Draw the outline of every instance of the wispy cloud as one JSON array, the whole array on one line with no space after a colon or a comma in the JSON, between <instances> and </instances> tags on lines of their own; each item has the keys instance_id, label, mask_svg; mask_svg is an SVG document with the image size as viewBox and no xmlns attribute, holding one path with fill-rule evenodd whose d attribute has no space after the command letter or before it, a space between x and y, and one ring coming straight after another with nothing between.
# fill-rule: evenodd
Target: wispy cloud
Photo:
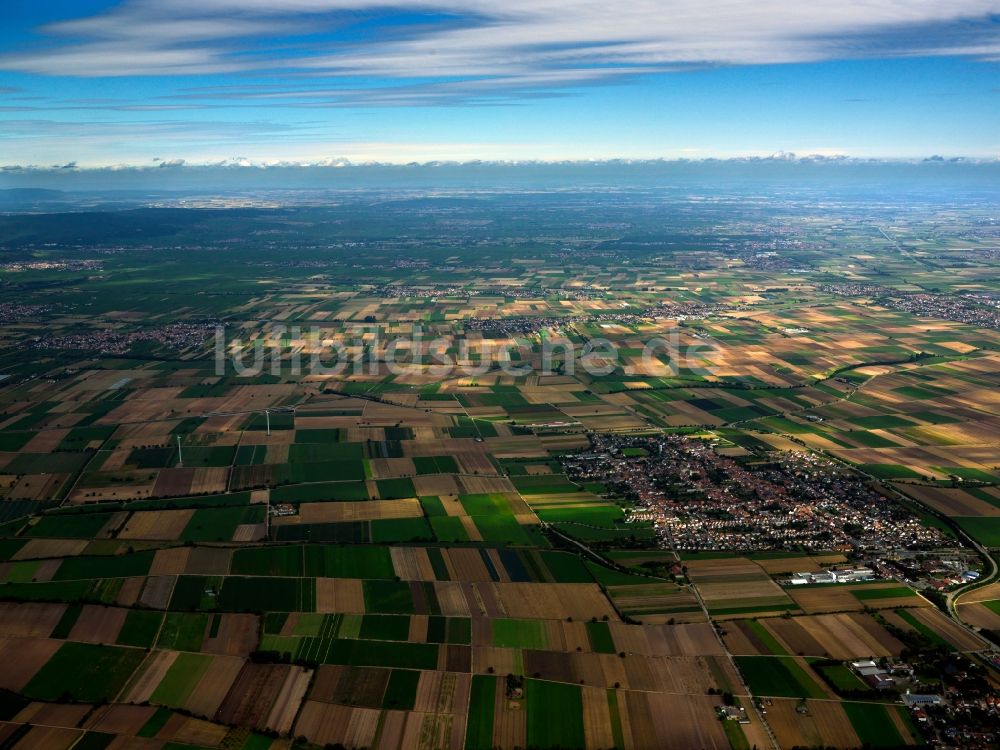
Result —
<instances>
[{"instance_id":1,"label":"wispy cloud","mask_svg":"<svg viewBox=\"0 0 1000 750\"><path fill-rule=\"evenodd\" d=\"M640 157L666 155L767 153L799 144L831 149L849 132L851 154L996 153L995 122L983 102L994 83L988 66L948 59L909 64L900 59L949 55L977 61L1000 61L1000 0L827 0L630 0L626 5L598 0L104 0L106 9L16 30L18 38L0 51L0 163L151 163L152 157L207 162L238 153L260 161L312 161L332 153L359 161ZM957 102L922 120L931 79L936 90L955 87ZM877 64L793 65L874 58L891 61ZM659 74L697 70L700 74L672 79ZM521 109L504 114L487 108L514 106ZM959 65L967 75L963 81L951 73Z\"/></svg>"},{"instance_id":2,"label":"wispy cloud","mask_svg":"<svg viewBox=\"0 0 1000 750\"><path fill-rule=\"evenodd\" d=\"M822 3L790 3L786 0L634 0L626 5L597 0L310 0L128 0L104 13L50 24L40 29L45 43L0 55L1 69L66 76L202 75L254 70L318 76L409 78L536 77L533 86L558 87L622 73L688 66L784 63L860 57L921 54L966 55L990 59L1000 55L1000 0L844 0ZM367 24L365 35L346 33L360 23Z\"/></svg>"}]
</instances>

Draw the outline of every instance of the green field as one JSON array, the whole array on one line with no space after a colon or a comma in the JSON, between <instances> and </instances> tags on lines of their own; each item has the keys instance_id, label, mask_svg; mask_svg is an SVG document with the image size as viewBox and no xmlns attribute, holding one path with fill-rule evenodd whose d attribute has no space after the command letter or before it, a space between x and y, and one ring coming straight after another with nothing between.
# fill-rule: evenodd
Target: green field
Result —
<instances>
[{"instance_id":1,"label":"green field","mask_svg":"<svg viewBox=\"0 0 1000 750\"><path fill-rule=\"evenodd\" d=\"M183 613L167 612L164 618L156 644L158 649L199 652L209 623L210 615L203 613Z\"/></svg>"},{"instance_id":2,"label":"green field","mask_svg":"<svg viewBox=\"0 0 1000 750\"><path fill-rule=\"evenodd\" d=\"M25 536L36 537L67 538L83 539L96 537L112 518L114 514L108 513L47 515L40 518L26 530Z\"/></svg>"},{"instance_id":3,"label":"green field","mask_svg":"<svg viewBox=\"0 0 1000 750\"><path fill-rule=\"evenodd\" d=\"M825 698L826 694L813 678L809 676L805 669L791 657L749 656L735 656L735 662L755 695L782 697L809 698Z\"/></svg>"},{"instance_id":4,"label":"green field","mask_svg":"<svg viewBox=\"0 0 1000 750\"><path fill-rule=\"evenodd\" d=\"M156 638L164 617L163 613L143 610L130 610L127 615L117 639L117 644L144 648L151 647Z\"/></svg>"},{"instance_id":5,"label":"green field","mask_svg":"<svg viewBox=\"0 0 1000 750\"><path fill-rule=\"evenodd\" d=\"M287 485L274 488L271 492L271 501L277 503L291 503L296 504L306 502L331 501L357 501L369 499L369 494L366 484L361 481L333 481L308 484Z\"/></svg>"},{"instance_id":6,"label":"green field","mask_svg":"<svg viewBox=\"0 0 1000 750\"><path fill-rule=\"evenodd\" d=\"M307 575L321 577L367 578L371 579L382 578L390 579L396 577L388 547L364 547L360 546L310 545L304 549L305 571Z\"/></svg>"},{"instance_id":7,"label":"green field","mask_svg":"<svg viewBox=\"0 0 1000 750\"><path fill-rule=\"evenodd\" d=\"M422 644L400 643L388 641L368 641L357 639L338 639L333 640L324 659L324 663L360 666L393 667L411 669L436 669L439 647L435 644Z\"/></svg>"},{"instance_id":8,"label":"green field","mask_svg":"<svg viewBox=\"0 0 1000 750\"><path fill-rule=\"evenodd\" d=\"M289 546L248 548L236 549L233 553L230 570L233 575L283 576L300 576L304 575L303 547L296 545Z\"/></svg>"},{"instance_id":9,"label":"green field","mask_svg":"<svg viewBox=\"0 0 1000 750\"><path fill-rule=\"evenodd\" d=\"M53 701L69 699L86 702L107 701L113 700L145 657L143 650L112 646L65 642L24 688L24 694L38 700Z\"/></svg>"},{"instance_id":10,"label":"green field","mask_svg":"<svg viewBox=\"0 0 1000 750\"><path fill-rule=\"evenodd\" d=\"M183 541L200 542L227 541L232 539L238 525L263 523L265 510L261 505L243 507L221 508L205 508L197 510L179 537Z\"/></svg>"},{"instance_id":11,"label":"green field","mask_svg":"<svg viewBox=\"0 0 1000 750\"><path fill-rule=\"evenodd\" d=\"M138 576L147 575L155 552L149 551L126 555L114 556L109 555L66 558L59 566L52 579L56 580L88 579Z\"/></svg>"},{"instance_id":12,"label":"green field","mask_svg":"<svg viewBox=\"0 0 1000 750\"><path fill-rule=\"evenodd\" d=\"M527 743L530 748L581 748L585 745L582 696L579 686L569 684L530 679L525 681L525 688L527 708Z\"/></svg>"},{"instance_id":13,"label":"green field","mask_svg":"<svg viewBox=\"0 0 1000 750\"><path fill-rule=\"evenodd\" d=\"M889 707L877 704L844 702L843 708L859 738L867 746L875 748L895 748L905 745L902 737L896 727L887 714L891 710L896 711L896 707Z\"/></svg>"},{"instance_id":14,"label":"green field","mask_svg":"<svg viewBox=\"0 0 1000 750\"><path fill-rule=\"evenodd\" d=\"M152 702L173 707L181 707L212 664L213 656L189 653L180 653L168 669L165 675L151 695Z\"/></svg>"},{"instance_id":15,"label":"green field","mask_svg":"<svg viewBox=\"0 0 1000 750\"><path fill-rule=\"evenodd\" d=\"M615 644L608 623L598 621L596 622L587 622L586 626L588 638L593 652L611 654L616 652Z\"/></svg>"},{"instance_id":16,"label":"green field","mask_svg":"<svg viewBox=\"0 0 1000 750\"><path fill-rule=\"evenodd\" d=\"M985 546L990 547L1000 547L1000 517L990 516L981 517L954 517L953 520L959 524L969 535Z\"/></svg>"},{"instance_id":17,"label":"green field","mask_svg":"<svg viewBox=\"0 0 1000 750\"><path fill-rule=\"evenodd\" d=\"M748 628L754 635L766 648L771 655L782 656L787 656L788 652L767 629L763 624L755 620L749 620L744 622Z\"/></svg>"},{"instance_id":18,"label":"green field","mask_svg":"<svg viewBox=\"0 0 1000 750\"><path fill-rule=\"evenodd\" d=\"M398 581L366 580L363 584L365 604L367 612L386 613L409 614L414 613L414 603L409 585L405 582Z\"/></svg>"},{"instance_id":19,"label":"green field","mask_svg":"<svg viewBox=\"0 0 1000 750\"><path fill-rule=\"evenodd\" d=\"M387 709L404 710L413 710L420 676L420 671L393 669L390 676L383 699L382 707Z\"/></svg>"},{"instance_id":20,"label":"green field","mask_svg":"<svg viewBox=\"0 0 1000 750\"><path fill-rule=\"evenodd\" d=\"M547 648L548 643L545 622L534 620L492 619L492 642L494 646L510 648L541 649Z\"/></svg>"},{"instance_id":21,"label":"green field","mask_svg":"<svg viewBox=\"0 0 1000 750\"><path fill-rule=\"evenodd\" d=\"M410 622L410 618L404 615L380 615L368 614L363 616L359 636L364 639L379 640L407 641Z\"/></svg>"},{"instance_id":22,"label":"green field","mask_svg":"<svg viewBox=\"0 0 1000 750\"><path fill-rule=\"evenodd\" d=\"M864 682L848 667L842 664L819 666L814 665L814 669L821 673L834 688L839 693L857 691L863 691L870 692L871 688Z\"/></svg>"},{"instance_id":23,"label":"green field","mask_svg":"<svg viewBox=\"0 0 1000 750\"><path fill-rule=\"evenodd\" d=\"M219 610L237 612L288 611L311 612L315 607L315 578L259 578L230 576L225 579L217 598Z\"/></svg>"},{"instance_id":24,"label":"green field","mask_svg":"<svg viewBox=\"0 0 1000 750\"><path fill-rule=\"evenodd\" d=\"M494 711L498 678L486 675L473 675L471 688L466 732L464 746L465 750L494 750L493 736Z\"/></svg>"},{"instance_id":25,"label":"green field","mask_svg":"<svg viewBox=\"0 0 1000 750\"><path fill-rule=\"evenodd\" d=\"M928 727L927 744L963 743L977 712L912 724L896 692L940 692L958 707L985 694L977 657L923 610L942 571L988 570L959 532L1000 549L1000 448L995 437L1000 368L999 162L807 157L506 163L386 163L298 167L287 153L244 167L225 142L257 131L305 149L317 128L352 150L351 120L323 113L366 97L307 74L294 98L254 75L207 130L215 141L178 164L184 144L151 113L135 116L150 133L144 166L91 170L86 152L95 134L67 130L82 153L32 159L28 141L52 136L43 114L23 122L25 153L0 181L0 308L0 644L7 659L0 689L0 750L99 750L145 744L165 750L365 747L685 750L764 747L769 733L717 717L717 706L761 700L783 745L835 740L824 709L845 710L861 746L889 747ZM415 69L411 86L384 86L368 104L428 99L438 113L412 108L417 126L441 117L448 97L482 105L483 142L552 93L574 93L569 79L447 81L423 87ZM510 24L500 11L412 13L390 6L311 18L335 30L349 59L379 37L454 63L424 37L437 25L467 38L470 23L502 37ZM791 571L898 563L914 581L792 587ZM852 672L858 638L914 666L916 679L878 692ZM89 41L117 43L88 20L68 28L58 10L19 30L67 37L30 51L44 57ZM240 26L214 57L252 67L268 64ZM313 125L258 119L246 98L293 103ZM620 71L557 48L547 64L618 81ZM670 25L677 13L651 7L601 8L611 26L618 18ZM210 74L153 103L192 102L214 86ZM307 28L288 43L310 52L324 76L331 64ZM378 141L386 120L373 106L359 120ZM163 28L133 23L155 56ZM509 55L515 68L538 51L537 39ZM172 51L191 57L209 43L195 38ZM937 36L973 33L963 16ZM398 65L401 56L374 47L378 63ZM894 30L893 44L913 47L918 36ZM105 102L130 102L105 81ZM262 722L292 716L279 733ZM605 57L621 50L587 39Z\"/></svg>"}]
</instances>

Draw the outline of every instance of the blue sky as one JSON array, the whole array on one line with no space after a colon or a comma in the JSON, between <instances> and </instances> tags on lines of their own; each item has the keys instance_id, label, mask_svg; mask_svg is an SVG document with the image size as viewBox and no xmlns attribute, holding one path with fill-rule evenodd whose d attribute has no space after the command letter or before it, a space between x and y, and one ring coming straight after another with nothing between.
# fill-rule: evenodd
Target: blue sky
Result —
<instances>
[{"instance_id":1,"label":"blue sky","mask_svg":"<svg viewBox=\"0 0 1000 750\"><path fill-rule=\"evenodd\" d=\"M839 0L825 4L764 0L633 0L625 5L593 0L360 0L7 0L0 5L0 165L211 163L241 159L256 162L487 160L732 157L780 152L888 158L917 158L934 155L1000 158L1000 0Z\"/></svg>"}]
</instances>

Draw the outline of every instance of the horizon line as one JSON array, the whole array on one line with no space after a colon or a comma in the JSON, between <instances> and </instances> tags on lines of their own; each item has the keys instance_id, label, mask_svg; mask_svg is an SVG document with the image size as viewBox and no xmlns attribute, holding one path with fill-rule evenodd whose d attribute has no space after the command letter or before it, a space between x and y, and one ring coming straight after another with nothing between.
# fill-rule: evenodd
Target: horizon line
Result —
<instances>
[{"instance_id":1,"label":"horizon line","mask_svg":"<svg viewBox=\"0 0 1000 750\"><path fill-rule=\"evenodd\" d=\"M185 159L155 159L150 163L130 163L82 165L74 161L52 165L22 164L0 164L0 173L17 173L146 172L162 170L245 169L267 170L288 169L352 169L389 168L565 166L570 167L609 166L745 164L759 163L797 165L907 166L959 164L967 166L987 166L1000 164L1000 156L938 155L920 156L864 157L841 154L799 154L782 151L766 155L752 154L732 156L679 157L653 157L645 158L623 157L565 159L480 159L446 160L439 159L395 161L377 160L354 161L346 157L334 157L316 160L258 160L239 157L209 161L189 161Z\"/></svg>"}]
</instances>

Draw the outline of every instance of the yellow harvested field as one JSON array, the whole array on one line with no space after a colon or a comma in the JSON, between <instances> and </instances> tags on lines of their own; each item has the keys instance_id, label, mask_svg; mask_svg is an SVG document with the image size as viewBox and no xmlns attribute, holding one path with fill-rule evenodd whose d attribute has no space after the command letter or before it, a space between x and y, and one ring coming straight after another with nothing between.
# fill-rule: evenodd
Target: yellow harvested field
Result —
<instances>
[{"instance_id":1,"label":"yellow harvested field","mask_svg":"<svg viewBox=\"0 0 1000 750\"><path fill-rule=\"evenodd\" d=\"M846 563L847 559L843 554L830 554L790 558L768 559L753 561L769 575L773 575L786 572L820 572L831 566Z\"/></svg>"},{"instance_id":2,"label":"yellow harvested field","mask_svg":"<svg viewBox=\"0 0 1000 750\"><path fill-rule=\"evenodd\" d=\"M339 743L347 747L369 747L373 742L381 714L379 710L343 706L307 700L303 705L295 726L294 735L305 737L317 745L335 744Z\"/></svg>"},{"instance_id":3,"label":"yellow harvested field","mask_svg":"<svg viewBox=\"0 0 1000 750\"><path fill-rule=\"evenodd\" d=\"M956 623L935 607L922 607L905 610L917 620L938 634L955 647L959 651L979 651L989 647L990 643L983 638L970 632Z\"/></svg>"},{"instance_id":4,"label":"yellow harvested field","mask_svg":"<svg viewBox=\"0 0 1000 750\"><path fill-rule=\"evenodd\" d=\"M994 611L981 602L972 602L958 604L958 614L962 621L974 627L995 630L1000 630L1000 614Z\"/></svg>"},{"instance_id":5,"label":"yellow harvested field","mask_svg":"<svg viewBox=\"0 0 1000 750\"><path fill-rule=\"evenodd\" d=\"M441 550L451 579L458 581L492 581L490 574L480 554L478 549L471 548L465 549L459 548Z\"/></svg>"},{"instance_id":6,"label":"yellow harvested field","mask_svg":"<svg viewBox=\"0 0 1000 750\"><path fill-rule=\"evenodd\" d=\"M623 623L610 623L610 629L613 637L620 650L650 656L689 656L720 655L724 653L711 625L707 623L647 626L628 625Z\"/></svg>"},{"instance_id":7,"label":"yellow harvested field","mask_svg":"<svg viewBox=\"0 0 1000 750\"><path fill-rule=\"evenodd\" d=\"M608 708L607 690L592 687L581 688L583 704L583 717L585 740L588 748L609 748L615 746L614 732Z\"/></svg>"},{"instance_id":8,"label":"yellow harvested field","mask_svg":"<svg viewBox=\"0 0 1000 750\"><path fill-rule=\"evenodd\" d=\"M266 728L284 734L290 732L297 713L309 687L313 672L294 665L288 671L279 691L275 698L264 724Z\"/></svg>"},{"instance_id":9,"label":"yellow harvested field","mask_svg":"<svg viewBox=\"0 0 1000 750\"><path fill-rule=\"evenodd\" d=\"M520 650L496 647L472 647L472 672L478 674L494 673L502 675L524 673L523 664Z\"/></svg>"},{"instance_id":10,"label":"yellow harvested field","mask_svg":"<svg viewBox=\"0 0 1000 750\"><path fill-rule=\"evenodd\" d=\"M176 548L160 549L155 552L149 573L151 575L179 575L187 572L186 568L191 550L187 547L174 547Z\"/></svg>"},{"instance_id":11,"label":"yellow harvested field","mask_svg":"<svg viewBox=\"0 0 1000 750\"><path fill-rule=\"evenodd\" d=\"M365 610L363 583L360 579L348 579L316 578L316 613L356 613L363 614Z\"/></svg>"},{"instance_id":12,"label":"yellow harvested field","mask_svg":"<svg viewBox=\"0 0 1000 750\"><path fill-rule=\"evenodd\" d=\"M442 497L454 496L459 493L459 489L455 477L451 475L443 474L439 475L431 475L417 476L412 478L416 494L419 496L426 496L430 495Z\"/></svg>"},{"instance_id":13,"label":"yellow harvested field","mask_svg":"<svg viewBox=\"0 0 1000 750\"><path fill-rule=\"evenodd\" d=\"M278 517L272 520L272 526L377 520L384 519L415 518L421 517L423 513L418 500L414 498L397 500L328 502L302 503L299 507L298 515Z\"/></svg>"},{"instance_id":14,"label":"yellow harvested field","mask_svg":"<svg viewBox=\"0 0 1000 750\"><path fill-rule=\"evenodd\" d=\"M137 539L170 541L178 539L194 514L194 509L178 510L140 511L133 512L118 538L129 540Z\"/></svg>"},{"instance_id":15,"label":"yellow harvested field","mask_svg":"<svg viewBox=\"0 0 1000 750\"><path fill-rule=\"evenodd\" d=\"M994 582L975 589L959 596L956 600L961 604L986 601L991 601L1000 599L1000 582Z\"/></svg>"},{"instance_id":16,"label":"yellow harvested field","mask_svg":"<svg viewBox=\"0 0 1000 750\"><path fill-rule=\"evenodd\" d=\"M425 548L409 547L391 547L390 552L395 573L401 580L432 581L436 580L432 564Z\"/></svg>"},{"instance_id":17,"label":"yellow harvested field","mask_svg":"<svg viewBox=\"0 0 1000 750\"><path fill-rule=\"evenodd\" d=\"M184 719L173 734L171 741L199 746L218 747L229 733L229 728L219 724L215 724L205 720L194 718L188 718L177 716L176 719Z\"/></svg>"},{"instance_id":18,"label":"yellow harvested field","mask_svg":"<svg viewBox=\"0 0 1000 750\"><path fill-rule=\"evenodd\" d=\"M791 653L845 660L871 656L882 657L899 655L903 648L902 644L868 615L857 613L833 614L804 616L785 619L771 618L760 621Z\"/></svg>"},{"instance_id":19,"label":"yellow harvested field","mask_svg":"<svg viewBox=\"0 0 1000 750\"><path fill-rule=\"evenodd\" d=\"M500 583L482 583L478 585L480 592L489 587L494 590L506 614L515 618L564 619L568 617L588 619L595 617L601 619L606 615L610 620L619 621L618 615L597 584Z\"/></svg>"},{"instance_id":20,"label":"yellow harvested field","mask_svg":"<svg viewBox=\"0 0 1000 750\"><path fill-rule=\"evenodd\" d=\"M754 562L744 558L722 558L706 560L693 559L686 562L691 580L697 587L706 604L715 610L738 609L749 606L758 606L763 613L764 607L773 606L780 611L789 601L784 591ZM725 616L721 613L712 613Z\"/></svg>"},{"instance_id":21,"label":"yellow harvested field","mask_svg":"<svg viewBox=\"0 0 1000 750\"><path fill-rule=\"evenodd\" d=\"M719 701L710 696L660 694L628 691L618 693L619 706L625 745L636 748L699 748L703 750L728 750L731 746L714 711Z\"/></svg>"},{"instance_id":22,"label":"yellow harvested field","mask_svg":"<svg viewBox=\"0 0 1000 750\"><path fill-rule=\"evenodd\" d=\"M454 581L438 581L433 584L442 615L457 617L470 617L470 610L461 583Z\"/></svg>"},{"instance_id":23,"label":"yellow harvested field","mask_svg":"<svg viewBox=\"0 0 1000 750\"><path fill-rule=\"evenodd\" d=\"M20 560L75 556L81 554L88 544L87 540L59 539L31 539L10 558L15 561Z\"/></svg>"},{"instance_id":24,"label":"yellow harvested field","mask_svg":"<svg viewBox=\"0 0 1000 750\"><path fill-rule=\"evenodd\" d=\"M961 489L956 488L930 487L915 485L901 485L897 483L895 486L900 490L940 512L949 516L1000 516L1000 507L991 503L978 498Z\"/></svg>"},{"instance_id":25,"label":"yellow harvested field","mask_svg":"<svg viewBox=\"0 0 1000 750\"><path fill-rule=\"evenodd\" d=\"M768 708L767 720L781 747L815 747L856 748L862 743L839 702L810 700L806 702L807 711L804 715L796 710L798 702L794 700L774 698Z\"/></svg>"}]
</instances>

